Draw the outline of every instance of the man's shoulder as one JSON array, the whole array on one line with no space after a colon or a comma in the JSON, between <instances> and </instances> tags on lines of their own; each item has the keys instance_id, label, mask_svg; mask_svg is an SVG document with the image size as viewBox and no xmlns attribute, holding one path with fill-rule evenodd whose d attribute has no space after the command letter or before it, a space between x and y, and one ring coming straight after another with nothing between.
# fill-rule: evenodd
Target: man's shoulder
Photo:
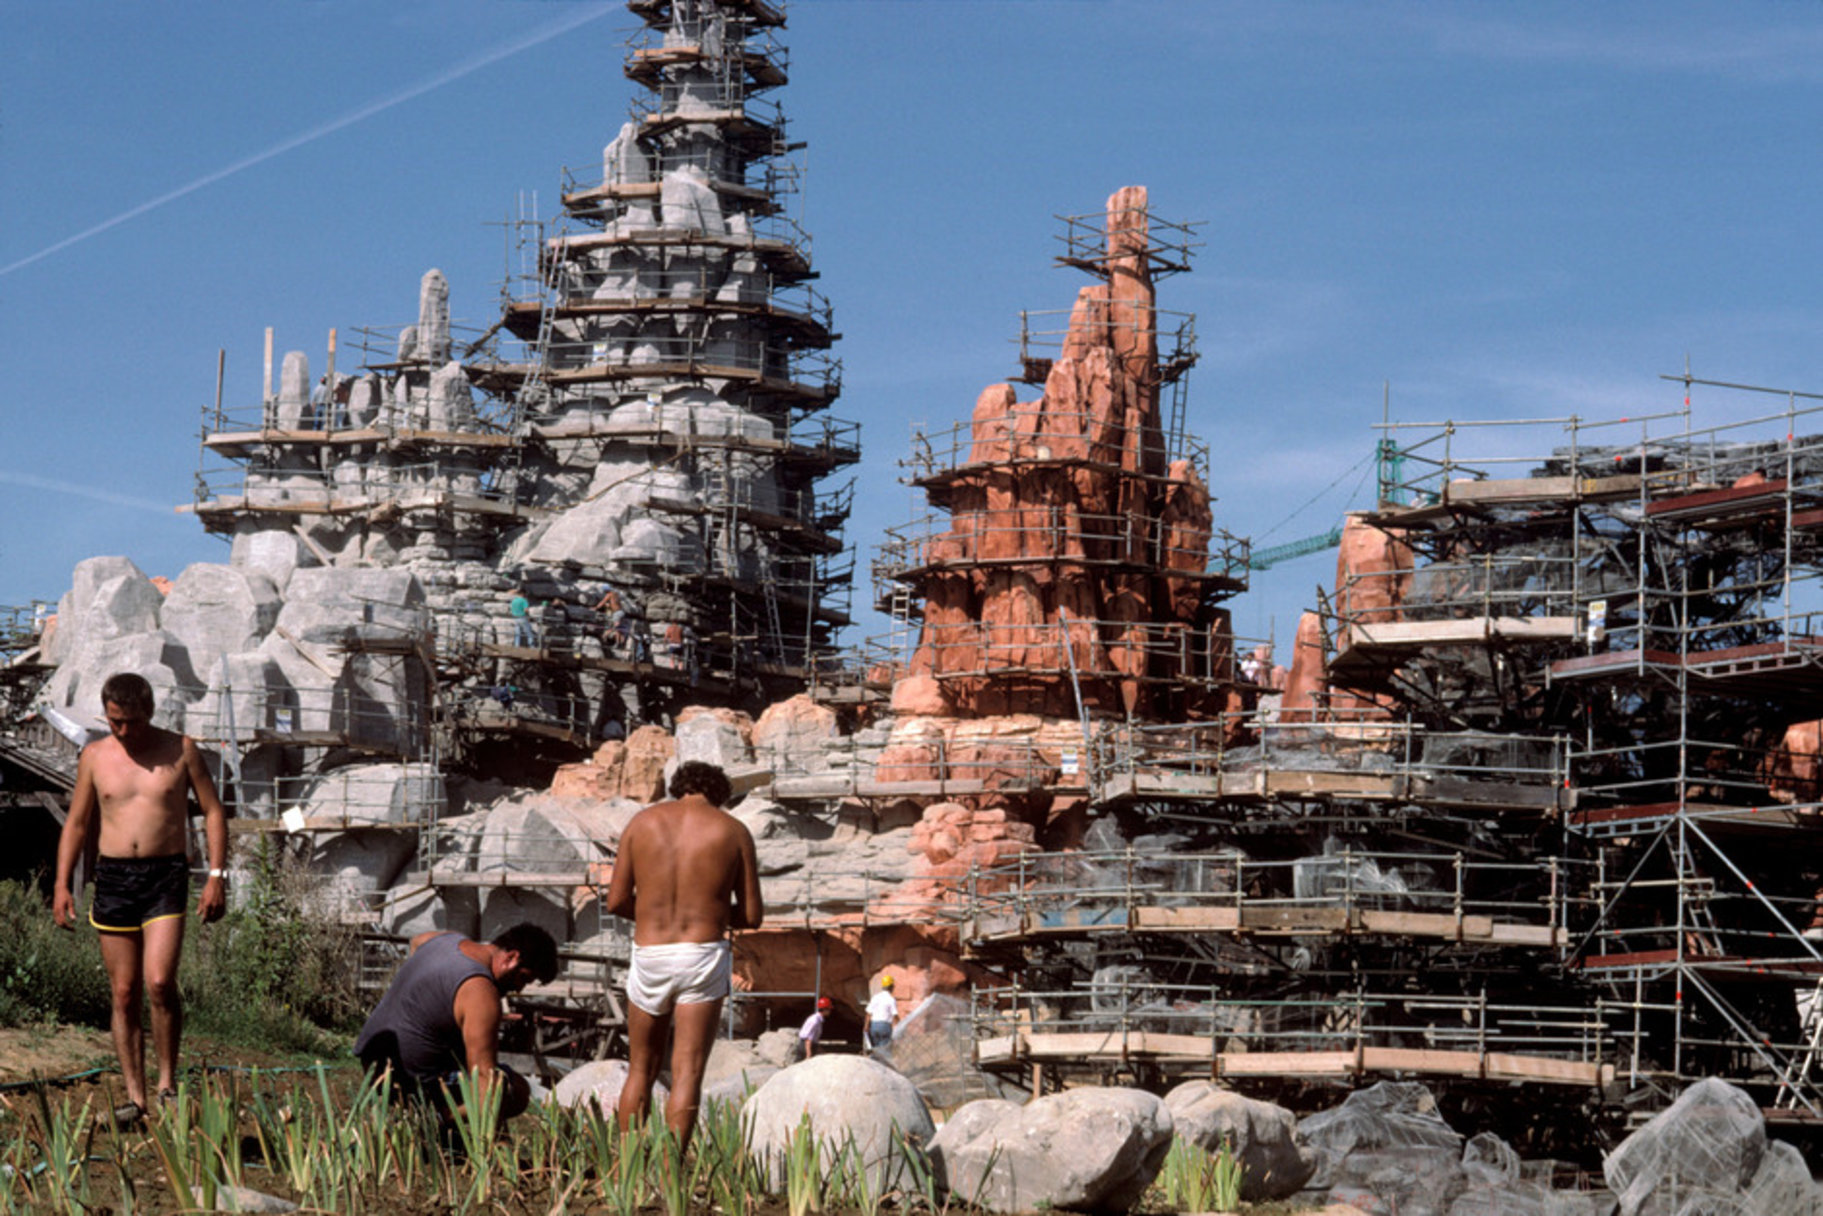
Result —
<instances>
[{"instance_id":1,"label":"man's shoulder","mask_svg":"<svg viewBox=\"0 0 1823 1216\"><path fill-rule=\"evenodd\" d=\"M118 739L109 734L85 744L81 750L80 757L91 762L122 754L124 750Z\"/></svg>"}]
</instances>

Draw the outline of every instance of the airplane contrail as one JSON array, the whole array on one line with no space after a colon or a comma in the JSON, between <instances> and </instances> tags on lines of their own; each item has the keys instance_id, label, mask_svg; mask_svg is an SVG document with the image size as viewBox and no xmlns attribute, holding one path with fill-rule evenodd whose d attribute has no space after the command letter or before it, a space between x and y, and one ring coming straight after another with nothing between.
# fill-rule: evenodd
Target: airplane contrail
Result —
<instances>
[{"instance_id":1,"label":"airplane contrail","mask_svg":"<svg viewBox=\"0 0 1823 1216\"><path fill-rule=\"evenodd\" d=\"M114 492L81 483L9 470L0 470L0 484L9 484L61 494L77 496L132 509L153 512L167 517L173 514L174 504Z\"/></svg>"},{"instance_id":2,"label":"airplane contrail","mask_svg":"<svg viewBox=\"0 0 1823 1216\"><path fill-rule=\"evenodd\" d=\"M395 93L281 141L276 144L147 201L1 268L2 277L212 184L434 90L500 60L547 41L613 11L616 6L602 2L468 60Z\"/></svg>"}]
</instances>

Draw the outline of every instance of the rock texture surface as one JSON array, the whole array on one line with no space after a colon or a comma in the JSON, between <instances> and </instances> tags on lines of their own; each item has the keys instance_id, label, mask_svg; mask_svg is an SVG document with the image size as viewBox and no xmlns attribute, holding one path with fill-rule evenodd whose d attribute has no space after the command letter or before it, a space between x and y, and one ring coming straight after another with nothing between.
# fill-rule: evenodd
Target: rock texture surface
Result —
<instances>
[{"instance_id":1,"label":"rock texture surface","mask_svg":"<svg viewBox=\"0 0 1823 1216\"><path fill-rule=\"evenodd\" d=\"M940 505L949 512L949 528L927 539L915 559L925 621L910 675L935 679L945 708L966 716L1023 713L1067 716L1083 705L1098 712L1148 715L1168 705L1179 716L1209 715L1230 707L1226 618L1204 611L1211 516L1208 492L1194 466L1168 453L1159 413L1159 359L1146 191L1129 186L1107 201L1105 281L1079 292L1060 356L1052 362L1039 401L1021 404L1008 384L984 389L974 408L969 446L944 477ZM914 702L934 707L932 689L920 685ZM896 704L914 704L910 690Z\"/></svg>"},{"instance_id":2,"label":"rock texture surface","mask_svg":"<svg viewBox=\"0 0 1823 1216\"><path fill-rule=\"evenodd\" d=\"M1174 1132L1171 1111L1155 1096L1132 1088L1075 1089L1020 1104L992 1098L970 1103L954 1113L930 1144L930 1157L939 1184L954 1198L998 1212L1023 1212L1045 1207L1090 1212L1126 1212L1140 1199L1163 1163Z\"/></svg>"},{"instance_id":3,"label":"rock texture surface","mask_svg":"<svg viewBox=\"0 0 1823 1216\"><path fill-rule=\"evenodd\" d=\"M783 1188L785 1154L803 1119L808 1118L812 1132L821 1141L826 1165L850 1136L867 1171L873 1193L880 1194L893 1187L912 1183L905 1152L929 1141L935 1130L927 1107L912 1084L890 1068L858 1055L819 1055L776 1073L749 1098L741 1113L748 1149L758 1160L771 1189Z\"/></svg>"},{"instance_id":4,"label":"rock texture surface","mask_svg":"<svg viewBox=\"0 0 1823 1216\"><path fill-rule=\"evenodd\" d=\"M1250 1202L1287 1198L1303 1187L1315 1171L1318 1160L1298 1136L1296 1117L1286 1108L1244 1096L1206 1081L1190 1081L1176 1087L1163 1096L1165 1104L1172 1114L1176 1137L1212 1153L1226 1145L1244 1167L1241 1197Z\"/></svg>"}]
</instances>

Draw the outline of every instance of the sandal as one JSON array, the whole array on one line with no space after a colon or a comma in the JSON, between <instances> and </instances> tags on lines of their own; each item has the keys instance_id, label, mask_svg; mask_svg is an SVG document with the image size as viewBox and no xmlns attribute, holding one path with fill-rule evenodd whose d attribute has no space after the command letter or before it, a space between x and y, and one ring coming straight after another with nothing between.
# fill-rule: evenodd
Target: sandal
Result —
<instances>
[{"instance_id":1,"label":"sandal","mask_svg":"<svg viewBox=\"0 0 1823 1216\"><path fill-rule=\"evenodd\" d=\"M158 1091L157 1102L161 1108L169 1108L177 1102L179 1096L177 1090L168 1088Z\"/></svg>"},{"instance_id":2,"label":"sandal","mask_svg":"<svg viewBox=\"0 0 1823 1216\"><path fill-rule=\"evenodd\" d=\"M146 1113L145 1109L136 1102L129 1101L114 1108L111 1116L114 1129L118 1131L130 1130L143 1124Z\"/></svg>"}]
</instances>

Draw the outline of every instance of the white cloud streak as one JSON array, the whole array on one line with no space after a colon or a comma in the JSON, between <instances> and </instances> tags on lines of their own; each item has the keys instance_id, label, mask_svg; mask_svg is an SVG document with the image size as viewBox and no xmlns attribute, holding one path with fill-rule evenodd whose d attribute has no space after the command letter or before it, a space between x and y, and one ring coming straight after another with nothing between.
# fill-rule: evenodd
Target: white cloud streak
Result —
<instances>
[{"instance_id":1,"label":"white cloud streak","mask_svg":"<svg viewBox=\"0 0 1823 1216\"><path fill-rule=\"evenodd\" d=\"M135 510L155 513L163 517L170 517L174 512L174 504L119 493L80 483L15 471L0 469L0 484L13 485L60 495L79 497Z\"/></svg>"},{"instance_id":2,"label":"white cloud streak","mask_svg":"<svg viewBox=\"0 0 1823 1216\"><path fill-rule=\"evenodd\" d=\"M501 60L541 44L614 11L615 5L602 3L570 15L341 116L284 139L271 146L142 203L1 268L0 277L4 277L206 187L379 114L453 82Z\"/></svg>"}]
</instances>

